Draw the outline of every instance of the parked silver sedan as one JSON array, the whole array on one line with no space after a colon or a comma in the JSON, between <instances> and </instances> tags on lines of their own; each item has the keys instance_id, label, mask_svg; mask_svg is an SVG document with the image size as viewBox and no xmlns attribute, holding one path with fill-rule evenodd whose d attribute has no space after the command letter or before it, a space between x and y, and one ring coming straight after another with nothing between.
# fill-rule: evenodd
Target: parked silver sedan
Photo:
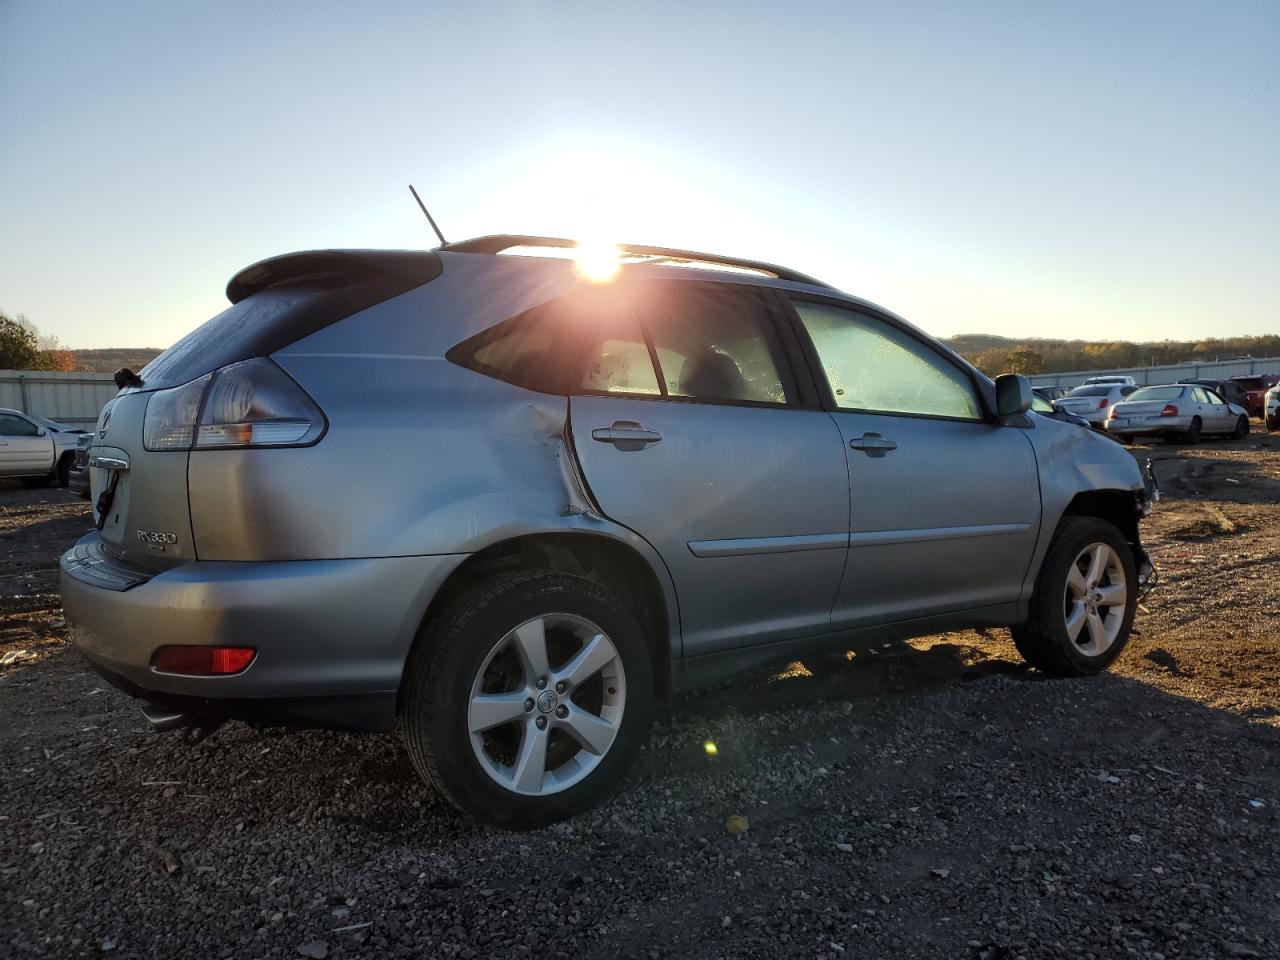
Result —
<instances>
[{"instance_id":1,"label":"parked silver sedan","mask_svg":"<svg viewBox=\"0 0 1280 960\"><path fill-rule=\"evenodd\" d=\"M1113 383L1107 384L1083 385L1072 390L1065 396L1056 401L1055 405L1066 412L1085 419L1091 426L1102 429L1110 408L1115 404L1125 399L1139 388L1133 385Z\"/></svg>"},{"instance_id":2,"label":"parked silver sedan","mask_svg":"<svg viewBox=\"0 0 1280 960\"><path fill-rule=\"evenodd\" d=\"M1119 437L1158 436L1194 443L1207 434L1228 434L1236 438L1244 438L1249 432L1248 415L1244 408L1227 402L1210 388L1189 384L1143 387L1109 410L1105 425L1107 431Z\"/></svg>"}]
</instances>

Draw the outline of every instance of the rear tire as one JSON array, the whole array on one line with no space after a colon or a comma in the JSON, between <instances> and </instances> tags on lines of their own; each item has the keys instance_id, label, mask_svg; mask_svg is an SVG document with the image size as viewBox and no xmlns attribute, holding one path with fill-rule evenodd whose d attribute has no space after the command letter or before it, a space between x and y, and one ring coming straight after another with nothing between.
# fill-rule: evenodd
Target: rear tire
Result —
<instances>
[{"instance_id":1,"label":"rear tire","mask_svg":"<svg viewBox=\"0 0 1280 960\"><path fill-rule=\"evenodd\" d=\"M1022 657L1032 666L1053 676L1085 676L1102 672L1117 658L1128 641L1136 609L1138 582L1132 551L1117 527L1096 517L1072 516L1063 519L1046 555L1031 599L1029 621L1012 629L1013 640Z\"/></svg>"},{"instance_id":2,"label":"rear tire","mask_svg":"<svg viewBox=\"0 0 1280 960\"><path fill-rule=\"evenodd\" d=\"M634 615L605 588L581 577L533 571L503 574L467 587L424 625L408 661L400 697L400 722L404 742L415 769L458 809L490 825L517 830L537 828L595 807L618 785L648 734L653 706L653 657ZM572 664L590 660L592 672L573 675ZM500 710L503 718L490 720L487 710ZM604 651L593 659L588 648ZM598 736L593 750L584 744Z\"/></svg>"},{"instance_id":3,"label":"rear tire","mask_svg":"<svg viewBox=\"0 0 1280 960\"><path fill-rule=\"evenodd\" d=\"M1280 417L1266 417L1264 423L1266 431L1274 431L1280 428Z\"/></svg>"},{"instance_id":4,"label":"rear tire","mask_svg":"<svg viewBox=\"0 0 1280 960\"><path fill-rule=\"evenodd\" d=\"M1198 416L1193 419L1189 429L1185 433L1183 438L1186 443L1191 444L1197 444L1201 441L1202 435L1202 422Z\"/></svg>"}]
</instances>

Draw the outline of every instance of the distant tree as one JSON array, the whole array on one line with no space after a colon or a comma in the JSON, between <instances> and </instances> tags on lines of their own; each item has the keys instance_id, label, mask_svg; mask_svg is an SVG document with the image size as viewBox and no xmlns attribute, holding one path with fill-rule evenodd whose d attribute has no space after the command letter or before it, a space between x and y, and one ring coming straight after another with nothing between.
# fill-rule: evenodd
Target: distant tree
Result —
<instances>
[{"instance_id":1,"label":"distant tree","mask_svg":"<svg viewBox=\"0 0 1280 960\"><path fill-rule=\"evenodd\" d=\"M994 347L983 351L972 358L972 362L983 372L993 377L1006 370L1010 350L998 347Z\"/></svg>"},{"instance_id":2,"label":"distant tree","mask_svg":"<svg viewBox=\"0 0 1280 960\"><path fill-rule=\"evenodd\" d=\"M77 369L76 353L63 347L57 336L42 334L28 318L20 313L14 318L0 312L0 369L71 371Z\"/></svg>"},{"instance_id":3,"label":"distant tree","mask_svg":"<svg viewBox=\"0 0 1280 960\"><path fill-rule=\"evenodd\" d=\"M16 319L0 312L0 369L13 369L17 370L34 369L39 357L39 352L34 327L20 314Z\"/></svg>"},{"instance_id":4,"label":"distant tree","mask_svg":"<svg viewBox=\"0 0 1280 960\"><path fill-rule=\"evenodd\" d=\"M1040 353L1023 344L1008 353L1006 360L1006 372L1032 375L1046 372L1046 365L1044 359Z\"/></svg>"}]
</instances>

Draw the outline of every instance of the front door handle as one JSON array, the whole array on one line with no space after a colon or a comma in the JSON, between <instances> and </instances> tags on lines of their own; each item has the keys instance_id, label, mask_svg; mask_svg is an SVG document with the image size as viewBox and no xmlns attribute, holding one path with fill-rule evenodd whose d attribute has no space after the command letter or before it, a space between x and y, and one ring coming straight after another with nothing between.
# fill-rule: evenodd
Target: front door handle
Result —
<instances>
[{"instance_id":1,"label":"front door handle","mask_svg":"<svg viewBox=\"0 0 1280 960\"><path fill-rule=\"evenodd\" d=\"M638 422L621 420L613 423L611 427L592 429L592 438L597 441L611 443L619 450L630 451L641 450L646 446L661 440L662 436L659 432L646 428Z\"/></svg>"},{"instance_id":2,"label":"front door handle","mask_svg":"<svg viewBox=\"0 0 1280 960\"><path fill-rule=\"evenodd\" d=\"M896 442L883 438L879 433L865 433L862 437L853 439L850 443L850 448L862 451L871 457L883 457L889 452L897 449Z\"/></svg>"}]
</instances>

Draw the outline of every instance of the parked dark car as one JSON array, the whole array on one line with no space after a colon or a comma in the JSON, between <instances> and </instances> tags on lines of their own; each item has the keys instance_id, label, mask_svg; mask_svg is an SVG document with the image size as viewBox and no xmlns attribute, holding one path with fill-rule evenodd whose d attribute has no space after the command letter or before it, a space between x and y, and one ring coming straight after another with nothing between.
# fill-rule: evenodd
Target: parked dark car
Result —
<instances>
[{"instance_id":1,"label":"parked dark car","mask_svg":"<svg viewBox=\"0 0 1280 960\"><path fill-rule=\"evenodd\" d=\"M1213 390L1228 403L1248 408L1245 389L1233 380L1207 378L1183 379L1181 383L1198 385L1207 387Z\"/></svg>"},{"instance_id":2,"label":"parked dark car","mask_svg":"<svg viewBox=\"0 0 1280 960\"><path fill-rule=\"evenodd\" d=\"M1066 423L1070 423L1087 428L1092 426L1086 419L1063 409L1046 399L1039 389L1033 391L1031 410L1038 414Z\"/></svg>"},{"instance_id":3,"label":"parked dark car","mask_svg":"<svg viewBox=\"0 0 1280 960\"><path fill-rule=\"evenodd\" d=\"M1068 388L1060 386L1038 386L1033 388L1034 392L1050 403L1060 399L1068 393Z\"/></svg>"},{"instance_id":4,"label":"parked dark car","mask_svg":"<svg viewBox=\"0 0 1280 960\"><path fill-rule=\"evenodd\" d=\"M1270 388L1280 383L1280 375L1270 374L1260 374L1228 378L1240 387L1245 393L1245 400L1239 403L1248 410L1250 416L1263 417L1264 411L1265 395Z\"/></svg>"}]
</instances>

